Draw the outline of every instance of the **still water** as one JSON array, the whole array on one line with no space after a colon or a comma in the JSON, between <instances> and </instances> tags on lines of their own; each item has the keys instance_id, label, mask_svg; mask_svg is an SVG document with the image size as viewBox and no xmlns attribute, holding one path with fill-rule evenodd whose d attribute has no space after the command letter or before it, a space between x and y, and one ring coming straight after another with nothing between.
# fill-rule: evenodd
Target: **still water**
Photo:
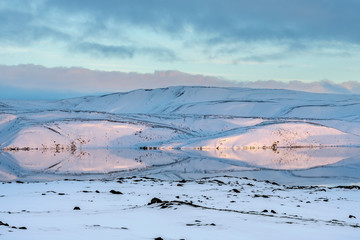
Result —
<instances>
[{"instance_id":1,"label":"still water","mask_svg":"<svg viewBox=\"0 0 360 240\"><path fill-rule=\"evenodd\" d=\"M128 149L78 149L72 152L68 151L52 151L48 150L0 152L0 180L5 181L17 179L34 180L51 180L69 178L83 179L96 178L106 178L128 176L145 176L166 179L196 179L204 177L227 175L275 181L282 184L305 185L319 185L360 184L360 148L333 148L280 148L275 150L267 149L237 150L230 149L220 150L215 149L206 151L194 150L150 150Z\"/></svg>"}]
</instances>

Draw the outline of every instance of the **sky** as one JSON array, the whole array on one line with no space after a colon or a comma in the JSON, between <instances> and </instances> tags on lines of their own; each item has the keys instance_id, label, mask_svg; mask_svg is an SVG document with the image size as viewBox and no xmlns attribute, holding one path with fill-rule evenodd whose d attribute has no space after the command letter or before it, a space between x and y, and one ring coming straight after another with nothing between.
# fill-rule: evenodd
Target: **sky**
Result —
<instances>
[{"instance_id":1,"label":"sky","mask_svg":"<svg viewBox=\"0 0 360 240\"><path fill-rule=\"evenodd\" d=\"M127 1L111 0L14 0L10 1L0 0L0 99L24 99L61 98L79 95L132 90L138 88L147 88L179 85L242 86L284 88L323 92L360 93L360 1L356 0L155 0L131 0Z\"/></svg>"}]
</instances>

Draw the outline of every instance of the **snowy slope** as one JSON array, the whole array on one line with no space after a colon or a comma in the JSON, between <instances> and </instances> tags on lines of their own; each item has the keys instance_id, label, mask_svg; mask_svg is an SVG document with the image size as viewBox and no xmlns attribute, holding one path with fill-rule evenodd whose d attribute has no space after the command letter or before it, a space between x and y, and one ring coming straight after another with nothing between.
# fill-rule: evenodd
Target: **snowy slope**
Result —
<instances>
[{"instance_id":1,"label":"snowy slope","mask_svg":"<svg viewBox=\"0 0 360 240\"><path fill-rule=\"evenodd\" d=\"M172 87L152 90L136 90L131 92L125 93L107 95L100 97L93 97L87 98L82 101L76 99L68 102L74 104L74 108L78 110L87 110L104 111L114 113L128 113L185 114L226 115L248 117L276 117L311 118L321 118L329 119L333 118L358 117L357 113L360 109L360 96L356 95L346 95L320 94L300 92L285 90L264 90L258 89L199 87Z\"/></svg>"}]
</instances>

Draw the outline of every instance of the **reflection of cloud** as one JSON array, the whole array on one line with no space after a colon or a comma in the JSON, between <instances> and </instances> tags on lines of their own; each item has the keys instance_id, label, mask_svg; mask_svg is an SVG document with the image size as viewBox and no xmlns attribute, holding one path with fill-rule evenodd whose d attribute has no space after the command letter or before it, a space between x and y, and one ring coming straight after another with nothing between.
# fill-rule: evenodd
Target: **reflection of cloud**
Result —
<instances>
[{"instance_id":1,"label":"reflection of cloud","mask_svg":"<svg viewBox=\"0 0 360 240\"><path fill-rule=\"evenodd\" d=\"M128 73L115 71L111 72L97 71L81 68L63 68L59 67L55 68L48 68L36 65L26 65L8 66L0 65L0 85L5 86L0 89L0 95L9 95L8 91L12 91L14 96L20 92L16 89L22 89L22 94L26 88L30 92L41 90L46 91L46 98L53 92L77 92L83 94L89 94L109 92L126 91L141 88L157 88L171 86L192 86L196 85L201 86L245 87L254 88L279 89L285 89L324 93L360 94L360 82L354 82L335 83L327 80L316 82L306 83L298 81L283 82L271 80L266 81L244 82L233 82L218 78L209 76L188 74L174 70L166 71L156 71L151 74L143 74L134 72ZM69 96L61 93L58 97Z\"/></svg>"}]
</instances>

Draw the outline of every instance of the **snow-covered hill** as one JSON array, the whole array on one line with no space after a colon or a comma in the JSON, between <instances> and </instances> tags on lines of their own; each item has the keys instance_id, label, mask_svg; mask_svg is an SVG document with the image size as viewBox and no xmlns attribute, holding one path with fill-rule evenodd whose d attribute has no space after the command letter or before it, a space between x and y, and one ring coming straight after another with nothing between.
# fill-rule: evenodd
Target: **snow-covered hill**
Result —
<instances>
[{"instance_id":1,"label":"snow-covered hill","mask_svg":"<svg viewBox=\"0 0 360 240\"><path fill-rule=\"evenodd\" d=\"M332 164L353 156L335 154L331 157L321 157L316 160L305 161L304 149L339 147L360 147L360 95L317 94L284 90L270 90L235 88L197 87L170 87L151 90L137 90L126 93L116 93L108 95L87 97L48 102L22 101L4 101L0 103L0 142L2 163L0 167L0 176L17 175L19 168L29 171L80 172L100 173L116 171L120 169L147 168L161 164L148 157L142 156L142 160L133 156L124 157L124 152L104 154L112 157L110 162L102 162L102 156L94 150L115 149L132 149L133 153L140 149L152 149L167 157L166 164L187 159L189 154L194 157L211 159L239 167L262 167L276 169L301 169ZM68 159L79 159L73 156L82 156L87 159L87 164ZM260 157L263 155L273 156L268 158ZM275 153L278 157L267 153Z\"/></svg>"}]
</instances>

